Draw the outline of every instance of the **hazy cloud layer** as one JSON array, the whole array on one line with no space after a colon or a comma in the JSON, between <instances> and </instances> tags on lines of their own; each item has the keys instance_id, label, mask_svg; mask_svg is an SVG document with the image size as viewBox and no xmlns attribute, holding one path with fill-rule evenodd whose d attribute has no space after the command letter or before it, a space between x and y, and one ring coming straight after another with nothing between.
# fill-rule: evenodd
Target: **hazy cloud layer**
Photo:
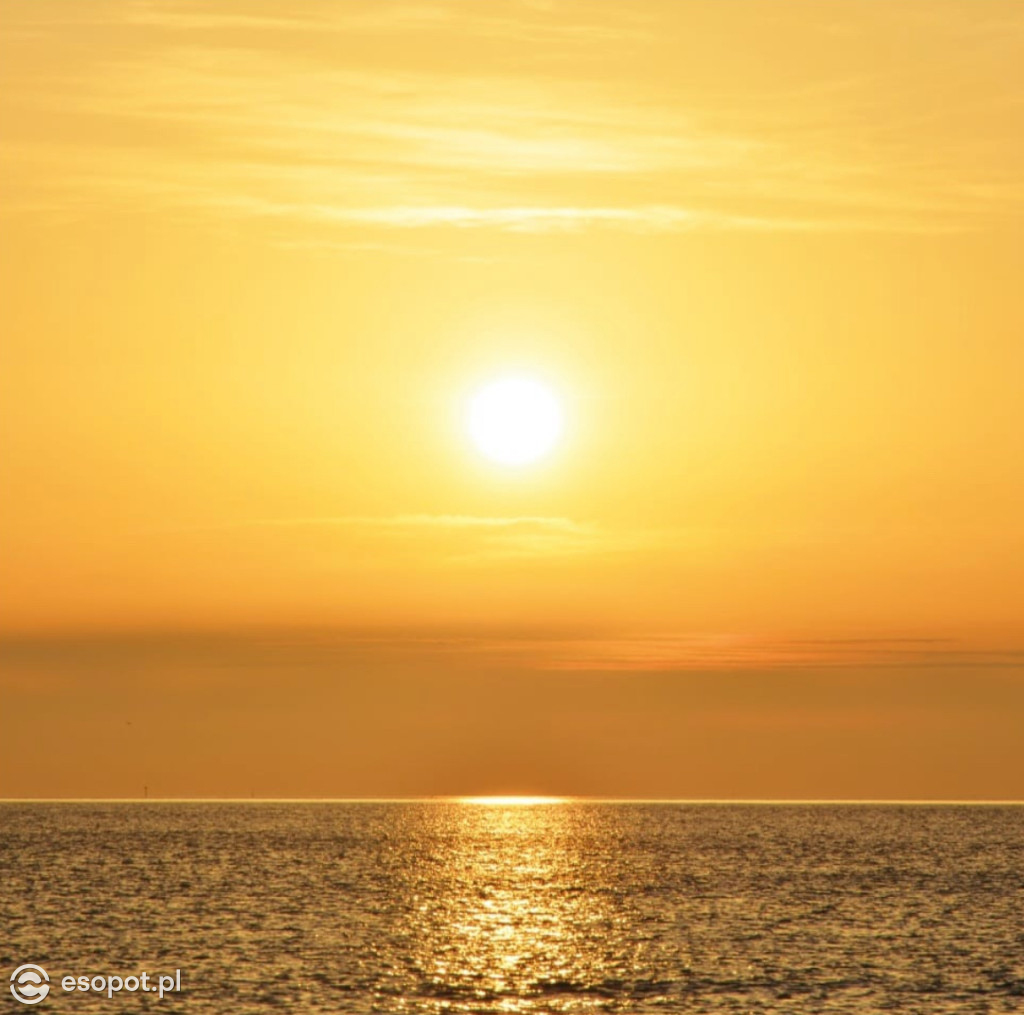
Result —
<instances>
[{"instance_id":1,"label":"hazy cloud layer","mask_svg":"<svg viewBox=\"0 0 1024 1015\"><path fill-rule=\"evenodd\" d=\"M486 516L409 514L389 516L333 516L246 520L230 524L185 530L195 533L258 533L262 530L306 530L326 540L333 535L341 538L357 554L373 553L383 559L397 553L442 562L498 560L517 557L537 558L608 552L638 545L628 534L603 531L597 526L561 517L531 516L505 517Z\"/></svg>"},{"instance_id":2,"label":"hazy cloud layer","mask_svg":"<svg viewBox=\"0 0 1024 1015\"><path fill-rule=\"evenodd\" d=\"M554 671L542 665L554 653L602 647L577 633L494 629L487 632L451 629L417 636L389 631L252 631L235 634L161 634L19 639L0 644L0 796L141 796L145 785L151 796L399 796L512 792L691 798L870 798L975 797L1020 798L1019 734L1024 705L1023 668L992 668L970 662L938 667L841 666L719 667L706 661L690 670ZM629 652L637 658L645 641L633 640Z\"/></svg>"},{"instance_id":3,"label":"hazy cloud layer","mask_svg":"<svg viewBox=\"0 0 1024 1015\"><path fill-rule=\"evenodd\" d=\"M1016 72L1024 45L1024 29L1013 11L999 6L863 5L809 22L790 6L752 7L743 15L690 6L480 4L205 5L139 3L69 7L61 18L27 4L10 9L1 38L6 60L4 164L9 208L138 209L156 202L197 214L275 217L284 233L464 228L535 232L604 228L646 231L797 229L931 231L969 228L1024 209L1024 143L1011 127L1024 107L1024 89ZM714 52L727 43L740 56L769 27L791 41L792 53L764 51L766 64L806 64L798 84L777 73L761 81L749 61L733 74L714 63ZM936 92L932 60L952 39L961 40L942 92ZM875 44L907 40L898 60Z\"/></svg>"}]
</instances>

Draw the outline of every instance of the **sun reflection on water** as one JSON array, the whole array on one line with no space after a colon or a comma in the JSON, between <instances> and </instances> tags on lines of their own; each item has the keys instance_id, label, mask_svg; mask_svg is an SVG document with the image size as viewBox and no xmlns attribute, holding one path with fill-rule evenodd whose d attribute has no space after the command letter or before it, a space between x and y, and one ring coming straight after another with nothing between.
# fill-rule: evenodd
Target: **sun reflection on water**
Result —
<instances>
[{"instance_id":1,"label":"sun reflection on water","mask_svg":"<svg viewBox=\"0 0 1024 1015\"><path fill-rule=\"evenodd\" d=\"M545 797L488 798L461 801L488 806L451 806L436 831L444 849L441 867L425 872L417 893L416 928L410 928L411 962L424 993L431 997L438 1011L463 1010L467 1004L494 1011L577 1011L584 1001L593 1002L594 951L612 928L613 918L607 898L587 891L575 825L581 816L570 808L523 805L557 802Z\"/></svg>"},{"instance_id":2,"label":"sun reflection on water","mask_svg":"<svg viewBox=\"0 0 1024 1015\"><path fill-rule=\"evenodd\" d=\"M555 796L525 795L492 795L488 796L470 796L453 798L456 803L500 807L537 806L541 805L562 804L569 802L570 798Z\"/></svg>"}]
</instances>

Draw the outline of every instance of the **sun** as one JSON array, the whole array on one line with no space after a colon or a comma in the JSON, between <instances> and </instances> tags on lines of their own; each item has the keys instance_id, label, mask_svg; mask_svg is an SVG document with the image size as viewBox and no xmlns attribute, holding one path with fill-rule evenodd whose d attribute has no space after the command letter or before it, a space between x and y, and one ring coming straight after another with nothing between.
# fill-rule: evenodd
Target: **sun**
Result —
<instances>
[{"instance_id":1,"label":"sun","mask_svg":"<svg viewBox=\"0 0 1024 1015\"><path fill-rule=\"evenodd\" d=\"M489 459L505 466L522 466L540 459L554 448L562 437L563 419L561 407L555 395L544 385L530 378L517 376L499 378L479 389L470 399L466 419L469 435L480 452Z\"/></svg>"}]
</instances>

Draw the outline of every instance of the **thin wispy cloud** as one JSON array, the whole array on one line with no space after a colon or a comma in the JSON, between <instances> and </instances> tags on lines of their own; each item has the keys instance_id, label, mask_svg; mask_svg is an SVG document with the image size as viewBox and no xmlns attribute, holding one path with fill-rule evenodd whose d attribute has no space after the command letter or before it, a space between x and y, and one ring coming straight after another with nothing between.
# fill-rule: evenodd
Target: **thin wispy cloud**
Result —
<instances>
[{"instance_id":1,"label":"thin wispy cloud","mask_svg":"<svg viewBox=\"0 0 1024 1015\"><path fill-rule=\"evenodd\" d=\"M207 530L241 528L288 528L321 527L362 528L388 530L417 529L506 529L527 527L579 533L593 531L593 527L564 517L523 515L510 517L449 514L399 514L380 516L367 515L317 516L250 519L201 527Z\"/></svg>"},{"instance_id":2,"label":"thin wispy cloud","mask_svg":"<svg viewBox=\"0 0 1024 1015\"><path fill-rule=\"evenodd\" d=\"M438 514L406 514L390 516L321 516L271 519L257 519L240 522L228 527L265 527L276 528L331 527L393 531L425 529L454 530L515 530L530 529L577 534L588 534L595 531L595 527L577 522L568 518L553 516L515 516L511 517Z\"/></svg>"},{"instance_id":3,"label":"thin wispy cloud","mask_svg":"<svg viewBox=\"0 0 1024 1015\"><path fill-rule=\"evenodd\" d=\"M445 28L457 28L474 36L527 42L560 41L614 41L620 45L636 40L649 40L655 35L651 19L638 9L623 8L613 12L601 4L577 4L572 23L559 19L557 11L526 0L507 0L475 5L440 2L375 3L364 2L293 4L277 15L258 14L233 6L211 9L207 5L160 2L156 0L131 0L123 16L132 24L189 32L232 31L318 33L326 32L395 33L432 33Z\"/></svg>"},{"instance_id":4,"label":"thin wispy cloud","mask_svg":"<svg viewBox=\"0 0 1024 1015\"><path fill-rule=\"evenodd\" d=\"M484 208L461 205L354 208L319 205L276 205L272 203L226 201L222 207L270 217L305 219L311 221L404 229L430 229L442 227L461 229L495 229L525 233L574 232L592 228L619 229L643 233L657 233L699 230L726 231L820 231L824 230L933 232L953 230L954 225L888 216L832 218L790 218L720 213L673 206L597 207L576 206L560 207L539 206Z\"/></svg>"},{"instance_id":5,"label":"thin wispy cloud","mask_svg":"<svg viewBox=\"0 0 1024 1015\"><path fill-rule=\"evenodd\" d=\"M236 631L140 631L133 634L49 635L7 635L0 638L0 659L13 666L51 661L57 656L84 661L99 661L144 652L165 663L202 655L225 658L238 653L263 666L284 662L350 663L354 661L381 664L413 660L449 670L490 671L559 675L698 674L805 672L816 674L822 682L843 682L844 672L890 674L933 671L938 682L944 671L987 673L995 680L1004 673L1010 687L1019 687L1024 650L1019 644L989 644L946 637L924 637L784 639L726 632L600 634L593 631L550 628L439 626L430 629L349 627L265 627Z\"/></svg>"},{"instance_id":6,"label":"thin wispy cloud","mask_svg":"<svg viewBox=\"0 0 1024 1015\"><path fill-rule=\"evenodd\" d=\"M383 561L394 556L438 563L487 563L517 558L546 559L628 552L648 544L653 536L606 530L597 525L557 516L485 516L442 514L402 514L390 516L322 516L249 519L219 524L155 531L149 534L153 537L217 534L219 538L254 538L263 541L258 533L304 533L330 550L344 549L355 554L372 554Z\"/></svg>"},{"instance_id":7,"label":"thin wispy cloud","mask_svg":"<svg viewBox=\"0 0 1024 1015\"><path fill-rule=\"evenodd\" d=\"M1024 652L1016 648L967 646L951 638L779 639L723 634L566 640L551 646L551 655L544 665L553 670L584 671L667 672L709 669L784 669L849 667L893 668L978 667L1019 669L1024 661Z\"/></svg>"},{"instance_id":8,"label":"thin wispy cloud","mask_svg":"<svg viewBox=\"0 0 1024 1015\"><path fill-rule=\"evenodd\" d=\"M513 232L783 230L944 231L967 228L1024 210L1019 180L1024 151L1002 120L1024 102L1024 87L946 96L939 116L933 96L919 85L912 65L816 73L806 82L764 89L711 79L699 90L647 71L646 63L664 60L666 40L685 29L685 18L581 4L572 17L534 5L321 5L252 9L241 6L139 3L79 12L84 22L126 33L130 43L73 52L56 70L33 72L31 85L5 88L7 207L109 208L163 205L205 215L276 218L285 241L320 233L469 229ZM60 43L58 23L28 9L4 28L10 49ZM491 65L471 54L447 63L430 44L454 37L486 39ZM603 83L587 46L623 38L615 87ZM993 48L994 74L1006 59L1007 38L974 26L972 46ZM423 55L398 64L375 52L383 37ZM942 18L916 25L923 48L931 35L952 31ZM70 128L41 142L38 124L55 116ZM1002 25L1024 47L1024 31Z\"/></svg>"},{"instance_id":9,"label":"thin wispy cloud","mask_svg":"<svg viewBox=\"0 0 1024 1015\"><path fill-rule=\"evenodd\" d=\"M1024 662L1024 649L1014 644L981 644L948 637L783 638L724 632L612 634L517 629L513 631L459 632L328 632L301 636L327 649L349 645L397 656L427 654L468 661L471 666L511 666L539 672L584 673L682 673L728 671L819 671L866 670L892 671L962 669L1006 671L1015 678Z\"/></svg>"}]
</instances>

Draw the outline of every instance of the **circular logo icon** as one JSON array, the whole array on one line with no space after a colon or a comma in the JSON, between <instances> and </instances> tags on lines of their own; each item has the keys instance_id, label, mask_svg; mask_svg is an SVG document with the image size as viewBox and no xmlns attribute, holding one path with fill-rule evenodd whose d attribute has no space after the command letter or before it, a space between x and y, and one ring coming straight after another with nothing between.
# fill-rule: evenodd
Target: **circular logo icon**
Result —
<instances>
[{"instance_id":1,"label":"circular logo icon","mask_svg":"<svg viewBox=\"0 0 1024 1015\"><path fill-rule=\"evenodd\" d=\"M34 964L23 964L13 971L10 978L10 988L12 993L17 1000L26 1004L36 1004L43 1000L49 992L49 976L43 968Z\"/></svg>"}]
</instances>

